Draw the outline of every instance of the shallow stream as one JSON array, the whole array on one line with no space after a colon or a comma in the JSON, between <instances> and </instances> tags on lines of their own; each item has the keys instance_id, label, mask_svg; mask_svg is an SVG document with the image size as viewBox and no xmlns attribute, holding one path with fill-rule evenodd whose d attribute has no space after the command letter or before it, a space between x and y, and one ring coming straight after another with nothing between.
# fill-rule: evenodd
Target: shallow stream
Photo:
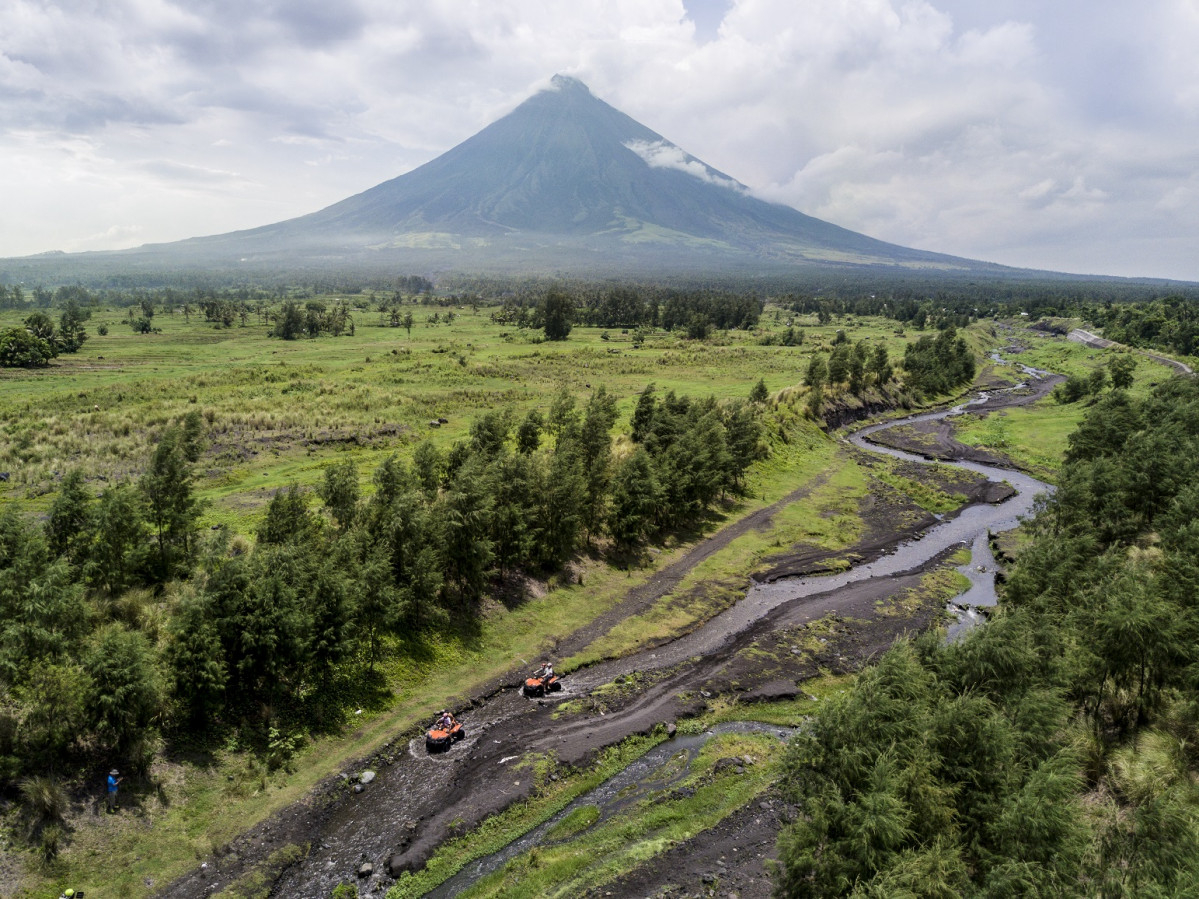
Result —
<instances>
[{"instance_id":1,"label":"shallow stream","mask_svg":"<svg viewBox=\"0 0 1199 899\"><path fill-rule=\"evenodd\" d=\"M978 609L996 604L995 579L997 566L989 545L990 535L1014 528L1032 511L1036 496L1053 488L1021 472L970 462L935 462L964 469L1013 486L1016 494L999 504L979 504L901 544L886 556L836 574L791 578L751 586L742 600L692 633L654 651L639 661L643 668L663 668L711 652L775 608L798 599L818 595L873 578L888 577L917 569L938 555L959 545L971 548L971 562L958 568L971 580L971 587L949 604L959 620L948 629L947 639L954 639L983 618ZM574 801L560 813L491 856L472 862L428 896L450 898L534 846L543 845L553 828L577 808L595 806L602 821L640 799L667 792L685 777L701 746L716 733L745 732L769 732L785 739L791 729L748 722L727 723L695 736L679 737L659 746L591 792ZM863 450L921 464L935 464L924 457L878 445L868 438L885 429L964 414L969 407L993 399L985 393L975 399L947 411L925 414L865 427L847 439ZM577 688L590 679L584 671L575 676ZM1044 374L1026 368L1031 378Z\"/></svg>"},{"instance_id":2,"label":"shallow stream","mask_svg":"<svg viewBox=\"0 0 1199 899\"><path fill-rule=\"evenodd\" d=\"M735 722L715 726L697 735L679 736L656 747L593 790L576 799L553 817L496 853L470 863L426 896L444 899L455 896L522 853L539 846L554 845L552 830L576 810L590 806L598 809L598 819L589 827L594 827L638 802L666 794L684 780L703 745L715 735L730 733L768 733L784 741L795 729L752 722Z\"/></svg>"}]
</instances>

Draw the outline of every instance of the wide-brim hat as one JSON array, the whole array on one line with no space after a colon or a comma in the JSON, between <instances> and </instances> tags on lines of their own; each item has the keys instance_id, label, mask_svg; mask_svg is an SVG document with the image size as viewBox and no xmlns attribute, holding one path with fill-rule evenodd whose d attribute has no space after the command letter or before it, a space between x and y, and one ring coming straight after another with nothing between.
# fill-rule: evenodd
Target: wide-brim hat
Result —
<instances>
[{"instance_id":1,"label":"wide-brim hat","mask_svg":"<svg viewBox=\"0 0 1199 899\"><path fill-rule=\"evenodd\" d=\"M115 768L110 771L110 776L114 776L114 777L119 775L119 770Z\"/></svg>"}]
</instances>

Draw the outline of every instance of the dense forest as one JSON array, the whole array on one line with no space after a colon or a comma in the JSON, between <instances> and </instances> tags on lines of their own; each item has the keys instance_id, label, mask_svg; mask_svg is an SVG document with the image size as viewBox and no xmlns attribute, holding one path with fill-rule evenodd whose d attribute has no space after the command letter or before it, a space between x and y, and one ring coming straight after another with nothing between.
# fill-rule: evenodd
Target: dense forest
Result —
<instances>
[{"instance_id":1,"label":"dense forest","mask_svg":"<svg viewBox=\"0 0 1199 899\"><path fill-rule=\"evenodd\" d=\"M43 524L24 519L10 506L0 516L0 772L45 792L53 782L101 758L118 760L136 772L150 763L159 738L232 732L280 765L307 731L320 728L373 683L370 673L384 653L420 654L422 641L435 631L471 632L485 593L520 573L553 574L579 549L603 545L617 563L634 559L646 542L701 519L723 496L740 491L747 467L761 454L758 406L659 394L650 385L638 402L631 445L615 454L611 433L617 417L615 399L599 387L582 408L564 391L544 417L534 410L517 422L508 410L489 411L471 424L470 437L441 452L430 441L417 446L410 465L393 456L371 473L373 490L364 498L356 465L350 461L328 465L315 497L294 486L273 495L253 545L220 529L199 532L193 468L203 448L209 422L195 412L157 432L150 463L136 480L110 483L94 495L77 469L65 476ZM164 608L154 597L169 582L183 583L178 602ZM49 847L60 837L54 825L44 831Z\"/></svg>"},{"instance_id":2,"label":"dense forest","mask_svg":"<svg viewBox=\"0 0 1199 899\"><path fill-rule=\"evenodd\" d=\"M1072 437L1059 489L1045 501L1032 523L1032 540L1012 570L993 621L948 645L933 633L895 646L844 695L825 704L790 746L784 790L798 812L780 839L781 896L1183 896L1199 892L1199 821L1195 773L1199 765L1199 654L1199 381L1189 378L1168 380L1142 402L1117 389L1097 401Z\"/></svg>"}]
</instances>

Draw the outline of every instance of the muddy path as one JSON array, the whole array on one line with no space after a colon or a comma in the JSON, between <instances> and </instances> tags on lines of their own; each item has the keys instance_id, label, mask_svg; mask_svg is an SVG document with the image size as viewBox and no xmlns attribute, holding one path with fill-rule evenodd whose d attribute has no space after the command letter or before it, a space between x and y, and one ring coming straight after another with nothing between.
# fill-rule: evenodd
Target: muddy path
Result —
<instances>
[{"instance_id":1,"label":"muddy path","mask_svg":"<svg viewBox=\"0 0 1199 899\"><path fill-rule=\"evenodd\" d=\"M422 739L403 736L343 777L326 780L304 800L237 838L216 856L162 892L173 897L203 897L225 888L285 845L307 846L307 854L278 877L270 896L325 899L339 883L356 883L361 895L381 895L402 871L419 869L442 842L532 794L532 777L512 764L527 753L552 754L564 765L585 765L597 750L681 717L701 712L712 698L771 699L798 695L802 681L823 670L854 671L905 632L922 629L943 617L943 608L926 604L895 613L888 600L918 585L922 575L983 532L1011 527L1045 485L1019 473L968 463L974 475L970 505L943 519L872 498L867 530L848 570L825 575L827 555L799 545L778 559L763 582L752 584L743 599L679 639L572 673L552 700L527 700L516 687L522 672L484 688L460 714L469 736L443 756L427 756ZM816 483L706 539L637 589L609 613L560 643L558 655L576 651L669 593L694 566L751 528L767 526L773 513L820 485ZM1032 402L1053 386L1049 384L989 397L981 406L995 408ZM694 881L719 847L710 833L695 858ZM889 425L859 431L847 452L881 451L864 441ZM764 849L741 858L757 867L742 876L761 885ZM630 687L593 697L594 688L623 680ZM749 817L765 833L777 810ZM813 645L808 627L823 621L826 635ZM625 884L640 892L652 875L642 873ZM553 718L556 706L571 698L574 713ZM368 785L353 782L365 767L375 775ZM937 416L917 416L907 422L936 421Z\"/></svg>"}]
</instances>

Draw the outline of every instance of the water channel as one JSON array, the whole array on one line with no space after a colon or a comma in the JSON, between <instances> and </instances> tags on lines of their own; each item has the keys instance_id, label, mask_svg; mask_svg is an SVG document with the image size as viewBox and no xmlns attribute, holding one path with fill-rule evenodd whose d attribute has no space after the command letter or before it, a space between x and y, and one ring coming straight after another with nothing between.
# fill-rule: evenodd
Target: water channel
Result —
<instances>
[{"instance_id":1,"label":"water channel","mask_svg":"<svg viewBox=\"0 0 1199 899\"><path fill-rule=\"evenodd\" d=\"M989 536L1014 528L1032 512L1036 496L1052 489L1049 485L1021 472L970 462L937 462L974 472L1011 485L1016 493L1002 503L975 505L924 532L920 537L900 544L890 553L874 561L837 573L785 579L751 586L743 599L692 633L650 653L648 659L638 659L640 668L668 667L694 657L709 654L757 620L783 604L832 591L873 578L887 577L915 570L946 550L963 545L971 548L971 562L957 569L970 579L971 587L950 604L958 619L948 630L947 639L953 640L982 619L979 609L996 603L995 580L997 566L989 548ZM544 843L554 827L573 811L586 805L598 808L601 822L641 799L665 793L689 774L690 766L704 743L716 734L734 732L767 732L785 740L791 729L750 722L736 722L717 726L699 735L679 737L661 745L589 793L577 799L557 815L493 855L472 862L429 895L449 898L527 850ZM950 410L924 414L865 427L848 438L853 445L866 451L921 464L934 464L930 459L873 443L869 438L882 430L964 414L972 406L993 400L994 394L983 394ZM1024 368L1029 378L1041 378L1044 373Z\"/></svg>"}]
</instances>

